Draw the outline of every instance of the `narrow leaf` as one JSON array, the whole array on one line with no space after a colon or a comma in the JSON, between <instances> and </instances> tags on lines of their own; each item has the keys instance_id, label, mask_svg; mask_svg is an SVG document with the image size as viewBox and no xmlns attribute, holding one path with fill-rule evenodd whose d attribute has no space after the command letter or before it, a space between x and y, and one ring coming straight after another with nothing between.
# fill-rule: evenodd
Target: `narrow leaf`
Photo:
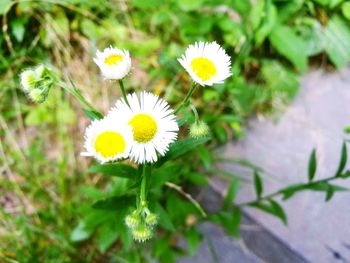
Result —
<instances>
[{"instance_id":1,"label":"narrow leaf","mask_svg":"<svg viewBox=\"0 0 350 263\"><path fill-rule=\"evenodd\" d=\"M94 173L101 173L108 176L112 176L125 178L132 179L136 179L138 174L138 170L135 168L131 166L121 163L110 163L112 164L95 165L89 168L89 172Z\"/></svg>"},{"instance_id":2,"label":"narrow leaf","mask_svg":"<svg viewBox=\"0 0 350 263\"><path fill-rule=\"evenodd\" d=\"M198 139L189 137L185 139L179 140L174 143L170 145L168 153L162 158L158 161L156 165L159 167L160 166L170 159L174 159L194 149L200 145L206 143L209 139L209 137L206 137Z\"/></svg>"},{"instance_id":3,"label":"narrow leaf","mask_svg":"<svg viewBox=\"0 0 350 263\"><path fill-rule=\"evenodd\" d=\"M284 224L288 223L287 222L287 218L284 212L282 207L276 202L271 199L269 200L269 204L261 202L259 202L259 201L255 203L250 205L250 206L258 209L275 216L281 219Z\"/></svg>"},{"instance_id":4,"label":"narrow leaf","mask_svg":"<svg viewBox=\"0 0 350 263\"><path fill-rule=\"evenodd\" d=\"M156 203L155 210L155 212L158 216L159 221L159 225L163 228L168 230L172 232L176 231L175 230L175 228L166 210L158 203Z\"/></svg>"},{"instance_id":5,"label":"narrow leaf","mask_svg":"<svg viewBox=\"0 0 350 263\"><path fill-rule=\"evenodd\" d=\"M315 175L317 166L316 152L314 148L310 156L308 168L308 178L310 182L312 181Z\"/></svg>"},{"instance_id":6,"label":"narrow leaf","mask_svg":"<svg viewBox=\"0 0 350 263\"><path fill-rule=\"evenodd\" d=\"M91 120L98 120L103 118L103 116L98 112L85 109L83 109L84 114Z\"/></svg>"},{"instance_id":7,"label":"narrow leaf","mask_svg":"<svg viewBox=\"0 0 350 263\"><path fill-rule=\"evenodd\" d=\"M285 225L287 225L287 217L285 213L283 208L282 208L280 204L272 199L270 199L271 207L273 208L274 212L275 215L280 218Z\"/></svg>"},{"instance_id":8,"label":"narrow leaf","mask_svg":"<svg viewBox=\"0 0 350 263\"><path fill-rule=\"evenodd\" d=\"M193 228L192 228L187 232L185 234L189 251L190 256L194 256L196 254L198 247L200 244L202 240L202 236Z\"/></svg>"},{"instance_id":9,"label":"narrow leaf","mask_svg":"<svg viewBox=\"0 0 350 263\"><path fill-rule=\"evenodd\" d=\"M104 210L112 210L116 211L131 206L135 201L135 196L116 196L114 197L113 197L98 201L95 203L94 203L92 207L95 209Z\"/></svg>"},{"instance_id":10,"label":"narrow leaf","mask_svg":"<svg viewBox=\"0 0 350 263\"><path fill-rule=\"evenodd\" d=\"M239 238L239 228L241 221L241 211L238 207L234 208L232 222L232 232L234 237Z\"/></svg>"},{"instance_id":11,"label":"narrow leaf","mask_svg":"<svg viewBox=\"0 0 350 263\"><path fill-rule=\"evenodd\" d=\"M254 172L254 180L255 190L258 198L260 198L262 194L263 190L263 186L261 178L256 170Z\"/></svg>"},{"instance_id":12,"label":"narrow leaf","mask_svg":"<svg viewBox=\"0 0 350 263\"><path fill-rule=\"evenodd\" d=\"M335 176L338 177L341 175L346 165L347 161L347 151L346 142L343 142L341 156L340 162L338 168L338 169Z\"/></svg>"},{"instance_id":13,"label":"narrow leaf","mask_svg":"<svg viewBox=\"0 0 350 263\"><path fill-rule=\"evenodd\" d=\"M326 193L326 196L325 201L328 202L333 196L335 192L335 191L332 185L329 185L328 189Z\"/></svg>"},{"instance_id":14,"label":"narrow leaf","mask_svg":"<svg viewBox=\"0 0 350 263\"><path fill-rule=\"evenodd\" d=\"M224 200L224 204L223 205L224 209L228 209L232 204L234 200L236 195L239 188L239 180L236 178L234 178L231 182L228 188L228 190L226 196Z\"/></svg>"}]
</instances>

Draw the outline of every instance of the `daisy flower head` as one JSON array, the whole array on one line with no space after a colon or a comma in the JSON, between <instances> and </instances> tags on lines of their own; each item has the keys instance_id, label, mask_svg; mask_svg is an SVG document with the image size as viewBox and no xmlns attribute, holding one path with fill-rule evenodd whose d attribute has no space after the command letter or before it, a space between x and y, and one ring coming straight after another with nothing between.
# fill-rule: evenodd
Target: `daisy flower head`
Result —
<instances>
[{"instance_id":1,"label":"daisy flower head","mask_svg":"<svg viewBox=\"0 0 350 263\"><path fill-rule=\"evenodd\" d=\"M109 79L115 79L115 80L124 78L129 72L131 68L131 60L130 56L129 51L125 50L121 50L117 48L111 46L101 51L97 50L95 59L93 59L100 69L104 78Z\"/></svg>"},{"instance_id":2,"label":"daisy flower head","mask_svg":"<svg viewBox=\"0 0 350 263\"><path fill-rule=\"evenodd\" d=\"M209 42L196 42L188 47L182 57L178 59L179 62L185 69L189 74L193 80L195 82L202 86L211 86L217 83L223 83L224 80L232 75L231 70L231 58L228 56L223 48L215 42L207 43Z\"/></svg>"},{"instance_id":3,"label":"daisy flower head","mask_svg":"<svg viewBox=\"0 0 350 263\"><path fill-rule=\"evenodd\" d=\"M131 128L127 125L122 125L113 119L106 117L101 120L94 120L87 128L85 132L85 142L84 147L86 151L80 155L86 156L93 157L98 160L102 164L110 161L114 161L119 159L128 158L132 143L132 132Z\"/></svg>"},{"instance_id":4,"label":"daisy flower head","mask_svg":"<svg viewBox=\"0 0 350 263\"><path fill-rule=\"evenodd\" d=\"M177 137L177 133L179 129L176 119L176 117L166 101L151 93L147 92L142 92L139 94L134 93L128 95L127 98L130 108L127 104L124 99L118 100L114 109L110 112L110 116L114 119L119 119L123 118L124 122L128 124L132 129L133 137L133 142L129 157L136 162L141 164L147 162L157 162L157 152L163 157L168 150L169 144L175 141Z\"/></svg>"}]
</instances>

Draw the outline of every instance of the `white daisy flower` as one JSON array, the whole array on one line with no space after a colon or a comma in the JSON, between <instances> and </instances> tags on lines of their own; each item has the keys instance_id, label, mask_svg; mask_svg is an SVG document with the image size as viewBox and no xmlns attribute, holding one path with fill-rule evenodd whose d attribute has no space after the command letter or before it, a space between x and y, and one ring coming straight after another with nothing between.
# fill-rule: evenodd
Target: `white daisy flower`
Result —
<instances>
[{"instance_id":1,"label":"white daisy flower","mask_svg":"<svg viewBox=\"0 0 350 263\"><path fill-rule=\"evenodd\" d=\"M129 52L126 50L121 50L117 48L112 48L111 46L107 48L102 52L98 50L96 53L96 58L93 59L100 69L104 78L109 79L121 79L126 76L129 72L131 68L131 60Z\"/></svg>"},{"instance_id":2,"label":"white daisy flower","mask_svg":"<svg viewBox=\"0 0 350 263\"><path fill-rule=\"evenodd\" d=\"M226 53L224 49L219 46L216 42L207 43L203 42L196 42L195 44L191 45L186 49L185 53L182 57L178 59L179 62L185 69L190 75L193 80L194 81L202 86L211 86L216 83L223 83L224 80L232 75L231 70L231 59Z\"/></svg>"},{"instance_id":3,"label":"white daisy flower","mask_svg":"<svg viewBox=\"0 0 350 263\"><path fill-rule=\"evenodd\" d=\"M84 145L86 152L82 152L81 155L93 157L103 164L109 161L113 161L124 158L128 158L131 147L132 146L133 136L131 128L127 125L121 125L113 119L107 117L101 120L94 120L87 128L85 134L85 143Z\"/></svg>"},{"instance_id":4,"label":"white daisy flower","mask_svg":"<svg viewBox=\"0 0 350 263\"><path fill-rule=\"evenodd\" d=\"M126 103L123 99L118 100L115 107L110 113L111 118L118 119L122 119L131 126L133 133L133 143L129 157L138 163L153 162L157 162L157 152L163 157L168 150L169 144L175 141L177 137L177 133L179 129L177 124L176 117L166 101L151 93L143 92L138 95L136 93L130 94L127 97L130 107Z\"/></svg>"}]
</instances>

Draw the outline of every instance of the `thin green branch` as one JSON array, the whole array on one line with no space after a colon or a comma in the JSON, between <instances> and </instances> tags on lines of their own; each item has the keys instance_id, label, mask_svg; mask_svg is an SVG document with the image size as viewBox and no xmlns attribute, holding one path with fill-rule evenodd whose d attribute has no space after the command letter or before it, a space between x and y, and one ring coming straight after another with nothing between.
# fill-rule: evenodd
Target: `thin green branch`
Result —
<instances>
[{"instance_id":1,"label":"thin green branch","mask_svg":"<svg viewBox=\"0 0 350 263\"><path fill-rule=\"evenodd\" d=\"M181 111L184 106L187 106L194 91L197 85L194 81L184 100L183 101L175 111L174 114L176 114Z\"/></svg>"},{"instance_id":2,"label":"thin green branch","mask_svg":"<svg viewBox=\"0 0 350 263\"><path fill-rule=\"evenodd\" d=\"M343 177L340 176L340 177L331 176L323 179L310 182L303 184L296 184L289 186L288 186L270 194L257 198L254 200L233 205L237 207L250 206L259 202L270 199L277 196L282 195L287 191L293 188L294 187L302 187L303 191L304 189L308 189L321 183L327 183L333 180L335 180ZM347 171L345 174L348 173Z\"/></svg>"},{"instance_id":3,"label":"thin green branch","mask_svg":"<svg viewBox=\"0 0 350 263\"><path fill-rule=\"evenodd\" d=\"M208 216L207 215L203 208L201 206L191 195L186 192L179 186L170 182L166 182L165 185L170 188L176 191L186 198L194 205L204 218Z\"/></svg>"},{"instance_id":4,"label":"thin green branch","mask_svg":"<svg viewBox=\"0 0 350 263\"><path fill-rule=\"evenodd\" d=\"M119 83L122 94L123 97L127 105L130 107L129 103L127 99L125 88L122 80L120 78Z\"/></svg>"}]
</instances>

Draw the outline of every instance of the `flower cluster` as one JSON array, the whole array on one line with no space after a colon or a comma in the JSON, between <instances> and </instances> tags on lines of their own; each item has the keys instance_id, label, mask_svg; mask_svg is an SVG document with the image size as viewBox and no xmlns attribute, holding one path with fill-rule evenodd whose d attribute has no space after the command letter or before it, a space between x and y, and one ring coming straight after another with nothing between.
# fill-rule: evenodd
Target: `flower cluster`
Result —
<instances>
[{"instance_id":1,"label":"flower cluster","mask_svg":"<svg viewBox=\"0 0 350 263\"><path fill-rule=\"evenodd\" d=\"M79 90L74 85L68 86L64 83L46 67L41 65L34 69L28 69L21 74L21 84L23 89L33 101L39 103L45 100L52 85L56 84L67 91L80 101L95 118L86 129L84 146L85 150L81 155L92 157L102 164L109 162L122 161L129 159L140 165L142 169L139 195L137 197L137 207L125 219L125 223L130 230L134 239L140 242L144 242L152 237L158 221L157 215L151 212L148 207L147 194L147 181L151 174L151 165L168 152L170 144L177 139L179 128L176 118L176 114L190 105L195 117L195 121L190 127L190 136L194 138L206 137L209 133L209 128L207 124L199 119L196 108L190 104L190 99L197 85L204 86L211 86L216 83L221 83L231 75L231 63L230 58L216 42L209 43L199 42L189 46L184 55L177 60L186 69L193 81L192 87L178 108L174 111L165 100L149 92L144 91L139 93L126 94L122 80L131 70L131 59L128 51L110 47L102 51L97 51L94 61L100 69L104 78L111 80L118 80L121 88L122 98L118 99L105 117L101 114L84 98Z\"/></svg>"},{"instance_id":2,"label":"flower cluster","mask_svg":"<svg viewBox=\"0 0 350 263\"><path fill-rule=\"evenodd\" d=\"M147 207L140 207L125 217L125 223L130 230L132 235L134 239L140 242L142 242L146 241L151 238L152 238L153 234L153 228L157 225L158 221L157 215L151 212L150 211Z\"/></svg>"},{"instance_id":3,"label":"flower cluster","mask_svg":"<svg viewBox=\"0 0 350 263\"><path fill-rule=\"evenodd\" d=\"M55 82L54 76L49 68L43 65L40 65L35 68L26 69L26 70L22 72L20 76L20 80L21 86L23 90L33 102L37 103L41 103L45 101L51 88Z\"/></svg>"},{"instance_id":4,"label":"flower cluster","mask_svg":"<svg viewBox=\"0 0 350 263\"><path fill-rule=\"evenodd\" d=\"M81 155L95 157L99 162L104 163L110 161L115 161L121 159L129 158L140 164L156 162L158 158L157 154L163 156L167 152L170 143L174 142L177 138L178 126L175 116L166 101L153 94L146 92L142 92L138 94L134 93L127 96L127 102L123 99L118 100L115 105L110 111L104 119L93 121L86 131L85 138L85 147L86 151Z\"/></svg>"}]
</instances>

